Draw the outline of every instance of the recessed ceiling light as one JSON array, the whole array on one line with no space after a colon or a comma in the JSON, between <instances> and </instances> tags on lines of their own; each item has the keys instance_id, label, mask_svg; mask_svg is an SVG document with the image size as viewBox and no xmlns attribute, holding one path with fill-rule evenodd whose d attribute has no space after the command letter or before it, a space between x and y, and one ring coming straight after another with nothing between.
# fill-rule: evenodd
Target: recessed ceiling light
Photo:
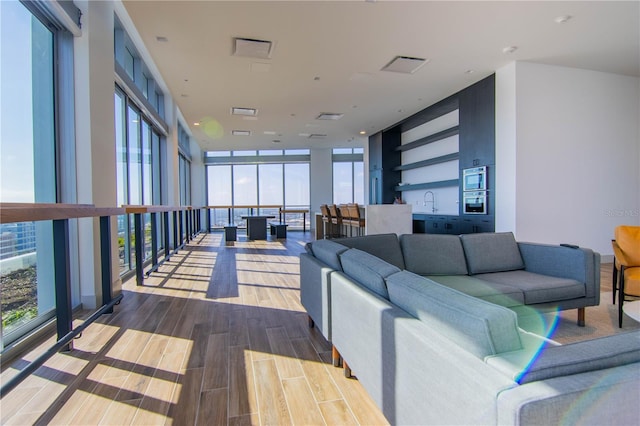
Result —
<instances>
[{"instance_id":1,"label":"recessed ceiling light","mask_svg":"<svg viewBox=\"0 0 640 426\"><path fill-rule=\"evenodd\" d=\"M514 53L518 48L517 46L508 46L502 49L502 51L503 53L508 54Z\"/></svg>"},{"instance_id":2,"label":"recessed ceiling light","mask_svg":"<svg viewBox=\"0 0 640 426\"><path fill-rule=\"evenodd\" d=\"M196 126L200 126L200 122L194 122L193 125Z\"/></svg>"},{"instance_id":3,"label":"recessed ceiling light","mask_svg":"<svg viewBox=\"0 0 640 426\"><path fill-rule=\"evenodd\" d=\"M337 120L343 117L345 115L342 113L334 113L322 112L315 118L318 120Z\"/></svg>"},{"instance_id":4,"label":"recessed ceiling light","mask_svg":"<svg viewBox=\"0 0 640 426\"><path fill-rule=\"evenodd\" d=\"M258 110L254 108L233 107L232 106L231 113L232 115L251 116L257 116Z\"/></svg>"},{"instance_id":5,"label":"recessed ceiling light","mask_svg":"<svg viewBox=\"0 0 640 426\"><path fill-rule=\"evenodd\" d=\"M364 130L362 130L358 133L361 135L365 135L366 133L366 131Z\"/></svg>"},{"instance_id":6,"label":"recessed ceiling light","mask_svg":"<svg viewBox=\"0 0 640 426\"><path fill-rule=\"evenodd\" d=\"M156 36L156 40L159 42L168 42L168 38L164 36Z\"/></svg>"},{"instance_id":7,"label":"recessed ceiling light","mask_svg":"<svg viewBox=\"0 0 640 426\"><path fill-rule=\"evenodd\" d=\"M235 37L233 40L234 45L233 56L240 56L264 59L269 59L271 56L273 47L273 43L270 41Z\"/></svg>"},{"instance_id":8,"label":"recessed ceiling light","mask_svg":"<svg viewBox=\"0 0 640 426\"><path fill-rule=\"evenodd\" d=\"M274 131L264 131L263 134L268 135L276 135L276 132Z\"/></svg>"},{"instance_id":9,"label":"recessed ceiling light","mask_svg":"<svg viewBox=\"0 0 640 426\"><path fill-rule=\"evenodd\" d=\"M232 135L237 136L250 136L251 132L247 130L232 130Z\"/></svg>"},{"instance_id":10,"label":"recessed ceiling light","mask_svg":"<svg viewBox=\"0 0 640 426\"><path fill-rule=\"evenodd\" d=\"M563 15L555 18L554 21L559 24L561 24L565 23L571 19L572 19L572 16L570 15Z\"/></svg>"},{"instance_id":11,"label":"recessed ceiling light","mask_svg":"<svg viewBox=\"0 0 640 426\"><path fill-rule=\"evenodd\" d=\"M384 66L381 70L401 73L412 74L414 73L425 64L429 62L429 59L413 57L401 56L397 56Z\"/></svg>"}]
</instances>

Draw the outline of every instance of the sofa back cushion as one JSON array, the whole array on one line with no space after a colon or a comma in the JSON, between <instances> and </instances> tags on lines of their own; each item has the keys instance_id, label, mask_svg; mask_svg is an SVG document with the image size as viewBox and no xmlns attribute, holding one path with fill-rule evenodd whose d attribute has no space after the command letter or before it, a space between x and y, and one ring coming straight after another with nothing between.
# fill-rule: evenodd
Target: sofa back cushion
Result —
<instances>
[{"instance_id":1,"label":"sofa back cushion","mask_svg":"<svg viewBox=\"0 0 640 426\"><path fill-rule=\"evenodd\" d=\"M350 249L340 254L340 259L344 273L371 291L386 299L389 298L385 281L385 278L401 270L397 267L361 250L355 249Z\"/></svg>"},{"instance_id":2,"label":"sofa back cushion","mask_svg":"<svg viewBox=\"0 0 640 426\"><path fill-rule=\"evenodd\" d=\"M526 268L513 233L509 232L503 233L489 233L467 234L460 236L467 262L467 266L470 274L474 274L509 271Z\"/></svg>"},{"instance_id":3,"label":"sofa back cushion","mask_svg":"<svg viewBox=\"0 0 640 426\"><path fill-rule=\"evenodd\" d=\"M433 281L407 271L402 271L388 277L386 281L390 301L422 321L477 357L483 359L487 356L521 349L522 345L518 331L516 314L508 309L482 300L443 286Z\"/></svg>"},{"instance_id":4,"label":"sofa back cushion","mask_svg":"<svg viewBox=\"0 0 640 426\"><path fill-rule=\"evenodd\" d=\"M358 237L343 238L333 240L350 248L355 248L373 255L395 266L400 269L405 269L403 256L398 237L394 232L387 234L377 234Z\"/></svg>"},{"instance_id":5,"label":"sofa back cushion","mask_svg":"<svg viewBox=\"0 0 640 426\"><path fill-rule=\"evenodd\" d=\"M329 240L318 240L311 243L312 254L320 261L326 264L331 268L337 270L342 270L341 263L340 264L339 254L349 249L342 245Z\"/></svg>"},{"instance_id":6,"label":"sofa back cushion","mask_svg":"<svg viewBox=\"0 0 640 426\"><path fill-rule=\"evenodd\" d=\"M624 333L558 346L547 346L541 351L518 351L486 358L486 362L506 374L512 379L521 384L557 377L605 369L628 364L640 362L640 330Z\"/></svg>"},{"instance_id":7,"label":"sofa back cushion","mask_svg":"<svg viewBox=\"0 0 640 426\"><path fill-rule=\"evenodd\" d=\"M404 234L399 237L400 244L404 258L405 269L419 275L467 275L468 273L464 251L460 238L455 235L427 234Z\"/></svg>"}]
</instances>

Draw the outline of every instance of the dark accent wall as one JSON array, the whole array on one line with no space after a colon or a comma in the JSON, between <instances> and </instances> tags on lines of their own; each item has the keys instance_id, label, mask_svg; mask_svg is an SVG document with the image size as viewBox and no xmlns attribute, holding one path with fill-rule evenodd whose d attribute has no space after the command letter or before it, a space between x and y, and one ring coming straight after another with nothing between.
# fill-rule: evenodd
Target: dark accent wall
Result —
<instances>
[{"instance_id":1,"label":"dark accent wall","mask_svg":"<svg viewBox=\"0 0 640 426\"><path fill-rule=\"evenodd\" d=\"M370 189L369 203L373 204L390 204L398 194L396 184L401 181L401 162L400 139L402 133L457 109L459 110L459 178L462 183L462 169L487 165L488 183L487 203L488 215L464 215L462 209L462 188L460 184L460 205L459 216L438 217L437 221L444 221L442 226L429 226L435 217L428 215L414 215L415 232L429 232L429 228L454 233L489 232L494 230L495 181L495 75L492 75L440 101L378 133L369 137Z\"/></svg>"}]
</instances>

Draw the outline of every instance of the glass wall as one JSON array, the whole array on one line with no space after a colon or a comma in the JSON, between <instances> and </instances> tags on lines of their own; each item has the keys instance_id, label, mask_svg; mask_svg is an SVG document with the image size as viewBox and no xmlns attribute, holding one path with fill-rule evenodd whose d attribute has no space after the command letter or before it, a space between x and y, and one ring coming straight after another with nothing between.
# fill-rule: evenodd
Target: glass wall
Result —
<instances>
[{"instance_id":1,"label":"glass wall","mask_svg":"<svg viewBox=\"0 0 640 426\"><path fill-rule=\"evenodd\" d=\"M353 203L364 204L364 173L363 148L334 149L332 157L333 161L333 202L336 204L342 204Z\"/></svg>"},{"instance_id":2,"label":"glass wall","mask_svg":"<svg viewBox=\"0 0 640 426\"><path fill-rule=\"evenodd\" d=\"M279 207L302 209L309 209L310 198L309 191L309 150L269 150L265 151L233 151L207 152L204 159L207 164L207 181L208 205L221 207L210 210L211 226L220 228L230 222L245 227L245 221L240 217L249 213L249 207L229 208L225 206L256 206L258 213L279 216ZM286 219L290 229L303 229L303 214L288 214ZM306 215L306 227L309 228L309 215Z\"/></svg>"},{"instance_id":3,"label":"glass wall","mask_svg":"<svg viewBox=\"0 0 640 426\"><path fill-rule=\"evenodd\" d=\"M53 23L39 19L35 13L19 2L0 2L0 89L2 93L0 107L0 202L36 202L55 203L57 199L57 174L56 103L55 81L58 71L54 59L58 31ZM0 350L55 314L52 222L48 221L0 224L0 308L2 319Z\"/></svg>"},{"instance_id":4,"label":"glass wall","mask_svg":"<svg viewBox=\"0 0 640 426\"><path fill-rule=\"evenodd\" d=\"M116 16L114 23L114 48L115 70L120 82L115 91L115 100L117 171L117 197L118 205L126 204L141 205L162 204L162 178L163 160L161 156L163 151L164 137L168 132L168 127L164 121L164 95L147 65L142 59L131 39ZM133 230L133 215L118 217L118 232L120 272L124 273L135 268L135 236ZM149 259L151 254L151 215L147 214L143 216L144 249L143 260ZM162 236L164 223L160 214L158 218L157 236ZM158 237L159 247L163 245L163 239Z\"/></svg>"},{"instance_id":5,"label":"glass wall","mask_svg":"<svg viewBox=\"0 0 640 426\"><path fill-rule=\"evenodd\" d=\"M117 86L114 97L115 109L115 137L117 160L117 199L118 205L141 205L162 204L161 180L162 176L161 158L163 139L158 130L129 97ZM120 272L124 273L135 268L135 248L134 221L133 215L118 216L118 235ZM143 215L144 244L143 259L148 260L151 254L151 219L150 214ZM161 237L163 225L161 215L158 215L158 223L157 232ZM163 242L159 237L158 242L161 247Z\"/></svg>"}]
</instances>

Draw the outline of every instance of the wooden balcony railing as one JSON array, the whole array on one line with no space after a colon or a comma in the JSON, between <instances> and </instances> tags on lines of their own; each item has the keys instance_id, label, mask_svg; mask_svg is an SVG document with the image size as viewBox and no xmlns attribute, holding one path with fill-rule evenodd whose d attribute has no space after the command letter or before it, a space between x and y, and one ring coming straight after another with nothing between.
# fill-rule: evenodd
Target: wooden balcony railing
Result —
<instances>
[{"instance_id":1,"label":"wooden balcony railing","mask_svg":"<svg viewBox=\"0 0 640 426\"><path fill-rule=\"evenodd\" d=\"M112 297L112 273L110 217L123 214L125 209L113 208L97 208L93 205L20 203L0 203L0 224L51 220L53 229L54 284L55 292L57 342L24 368L15 376L6 382L0 389L0 399L43 364L59 350L68 351L73 349L73 339L101 315L113 311L113 306L121 301L122 294ZM80 325L74 329L72 325L72 311L69 269L69 219L100 218L100 228L101 266L102 270L101 279L102 301L103 305Z\"/></svg>"}]
</instances>

